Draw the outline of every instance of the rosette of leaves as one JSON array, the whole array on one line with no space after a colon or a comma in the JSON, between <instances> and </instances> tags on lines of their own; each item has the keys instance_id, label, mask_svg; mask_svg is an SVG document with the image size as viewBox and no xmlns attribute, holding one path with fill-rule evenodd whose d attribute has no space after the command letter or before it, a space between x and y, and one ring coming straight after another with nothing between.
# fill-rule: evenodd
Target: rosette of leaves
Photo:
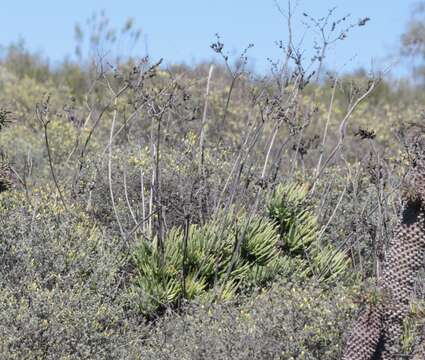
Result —
<instances>
[{"instance_id":1,"label":"rosette of leaves","mask_svg":"<svg viewBox=\"0 0 425 360\"><path fill-rule=\"evenodd\" d=\"M348 267L349 261L344 252L337 249L331 244L323 245L318 243L317 238L318 229L317 218L314 212L313 204L307 199L308 191L306 186L298 184L280 184L276 189L271 198L268 205L268 215L277 226L280 236L280 246L282 250L282 256L287 259L285 268L287 274L292 273L302 277L309 277L314 276L321 281L329 281L336 280Z\"/></svg>"},{"instance_id":2,"label":"rosette of leaves","mask_svg":"<svg viewBox=\"0 0 425 360\"><path fill-rule=\"evenodd\" d=\"M317 225L317 219L313 212L312 205L308 203L306 198L308 191L306 187L298 184L280 184L277 187L268 205L268 216L277 224L280 234L281 246L285 253L289 253L292 256L302 255L306 249L310 246L316 237Z\"/></svg>"},{"instance_id":3,"label":"rosette of leaves","mask_svg":"<svg viewBox=\"0 0 425 360\"><path fill-rule=\"evenodd\" d=\"M209 297L208 291L219 285L221 292L221 298L228 299L233 297L241 286L261 284L267 279L278 273L279 267L277 263L278 255L277 243L279 236L275 226L267 219L256 217L250 219L242 214L235 216L220 217L202 226L190 225L187 238L183 229L179 228L172 228L165 239L164 253L161 259L156 238L151 242L143 240L134 253L134 263L137 271L133 284L133 290L138 294L140 311L146 315L150 315L175 304L182 298L191 299L198 297Z\"/></svg>"},{"instance_id":4,"label":"rosette of leaves","mask_svg":"<svg viewBox=\"0 0 425 360\"><path fill-rule=\"evenodd\" d=\"M338 279L346 271L349 266L350 262L349 258L347 257L345 253L335 248L333 245L329 244L325 246L320 246L317 244L310 246L309 253L312 259L312 267L309 272L310 275L316 275L319 281L330 282Z\"/></svg>"}]
</instances>

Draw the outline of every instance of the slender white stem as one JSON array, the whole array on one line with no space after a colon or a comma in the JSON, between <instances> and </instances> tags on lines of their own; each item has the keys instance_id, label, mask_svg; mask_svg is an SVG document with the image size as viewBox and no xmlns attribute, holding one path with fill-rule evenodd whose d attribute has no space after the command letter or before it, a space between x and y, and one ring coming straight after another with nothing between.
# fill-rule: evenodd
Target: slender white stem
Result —
<instances>
[{"instance_id":1,"label":"slender white stem","mask_svg":"<svg viewBox=\"0 0 425 360\"><path fill-rule=\"evenodd\" d=\"M125 235L118 213L114 197L112 179L112 144L115 125L118 113L117 106L118 98L119 97L115 96L114 104L114 108L112 121L110 133L109 144L108 168L108 178L109 186L111 201L116 219L120 230L121 235L125 240Z\"/></svg>"},{"instance_id":2,"label":"slender white stem","mask_svg":"<svg viewBox=\"0 0 425 360\"><path fill-rule=\"evenodd\" d=\"M201 163L203 162L204 148L205 128L206 123L207 119L208 97L209 97L210 85L211 80L213 71L214 69L214 65L211 65L209 71L205 95L205 101L204 105L202 121L201 120L200 141L200 145Z\"/></svg>"}]
</instances>

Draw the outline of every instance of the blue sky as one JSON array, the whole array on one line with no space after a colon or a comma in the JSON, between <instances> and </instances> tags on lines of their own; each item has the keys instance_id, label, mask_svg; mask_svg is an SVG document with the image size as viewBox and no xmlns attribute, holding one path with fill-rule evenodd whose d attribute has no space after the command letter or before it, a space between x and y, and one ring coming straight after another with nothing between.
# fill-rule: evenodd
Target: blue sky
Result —
<instances>
[{"instance_id":1,"label":"blue sky","mask_svg":"<svg viewBox=\"0 0 425 360\"><path fill-rule=\"evenodd\" d=\"M276 8L274 0L216 0L212 1L192 0L119 0L81 0L65 1L49 0L31 1L16 0L0 2L0 45L4 46L23 38L30 49L41 53L55 63L67 56L72 56L75 48L74 33L74 26L77 22L84 24L86 19L94 12L104 9L114 26L121 27L128 17L132 17L136 25L141 28L143 33L139 45L133 51L133 55L144 55L147 48L152 59L163 57L166 63L184 62L191 64L199 61L213 59L214 55L209 46L214 40L214 34L218 32L230 54L238 54L248 43L253 43L254 47L249 53L251 66L262 73L268 69L267 57L276 58L280 55L274 41L287 39L285 20ZM337 6L335 13L338 18L351 13L351 19L347 22L356 22L360 18L367 16L371 18L367 26L354 29L344 41L338 43L328 54L327 67L340 70L351 70L362 66L370 70L372 62L375 70L382 69L394 61L400 36L404 30L409 19L414 0L293 0L297 5L294 17L294 35L298 38L305 34L305 27L301 23L303 12L319 17L327 14L327 9ZM311 48L311 42L315 35L307 31L304 47ZM395 75L405 73L406 64L393 66ZM282 8L286 8L286 0L279 0ZM306 52L306 58L311 56Z\"/></svg>"}]
</instances>

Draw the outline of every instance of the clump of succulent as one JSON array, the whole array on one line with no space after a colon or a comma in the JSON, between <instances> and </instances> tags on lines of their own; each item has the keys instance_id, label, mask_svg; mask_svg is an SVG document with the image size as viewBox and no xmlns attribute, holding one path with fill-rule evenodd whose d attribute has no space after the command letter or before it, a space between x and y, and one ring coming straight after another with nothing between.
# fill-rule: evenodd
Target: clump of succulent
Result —
<instances>
[{"instance_id":1,"label":"clump of succulent","mask_svg":"<svg viewBox=\"0 0 425 360\"><path fill-rule=\"evenodd\" d=\"M318 223L313 204L308 200L308 190L307 186L298 184L280 184L276 189L267 207L268 215L277 226L280 236L280 245L284 256L292 260L294 264L293 271L302 276L314 276L321 281L333 281L349 267L349 260L344 252L337 249L331 244L323 244L319 242L317 237L318 231Z\"/></svg>"},{"instance_id":2,"label":"clump of succulent","mask_svg":"<svg viewBox=\"0 0 425 360\"><path fill-rule=\"evenodd\" d=\"M251 217L244 213L222 215L204 225L190 225L187 230L177 227L170 230L165 239L163 253L157 237L151 241L143 239L134 253L133 261L136 269L132 290L138 294L140 311L145 314L149 315L176 304L182 299L193 299L197 297L231 299L240 291L264 286L280 276L315 277L319 280L335 280L348 266L347 256L330 245L320 246L316 243L317 221L311 205L306 202L307 191L302 185L280 185L268 204L268 217L255 216Z\"/></svg>"},{"instance_id":3,"label":"clump of succulent","mask_svg":"<svg viewBox=\"0 0 425 360\"><path fill-rule=\"evenodd\" d=\"M298 184L280 184L276 189L268 205L268 216L275 222L278 227L281 240L281 245L284 251L294 256L301 255L304 253L305 249L309 247L315 239L317 227L317 220L312 210L312 205L308 203L306 198L308 191L306 187Z\"/></svg>"},{"instance_id":4,"label":"clump of succulent","mask_svg":"<svg viewBox=\"0 0 425 360\"><path fill-rule=\"evenodd\" d=\"M165 240L164 253L161 255L157 237L151 242L143 240L134 253L134 261L136 268L133 290L140 294L140 309L143 313L148 314L170 305L176 304L179 299L193 299L197 297L205 296L208 291L215 288L221 298L227 299L232 298L240 287L249 284L260 284L268 277L272 277L271 269L278 271L277 261L278 255L277 243L278 239L278 234L275 227L269 220L259 217L249 218L244 214L239 214L234 217L228 215L223 221L220 217L202 226L190 225L187 235L183 228L173 228L168 234Z\"/></svg>"}]
</instances>

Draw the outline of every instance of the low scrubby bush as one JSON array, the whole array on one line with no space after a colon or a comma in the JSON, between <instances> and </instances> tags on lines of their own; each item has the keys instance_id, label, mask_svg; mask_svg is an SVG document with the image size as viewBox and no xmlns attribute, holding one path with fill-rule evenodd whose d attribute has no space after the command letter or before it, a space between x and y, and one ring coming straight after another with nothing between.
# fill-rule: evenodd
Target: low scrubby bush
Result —
<instances>
[{"instance_id":1,"label":"low scrubby bush","mask_svg":"<svg viewBox=\"0 0 425 360\"><path fill-rule=\"evenodd\" d=\"M274 359L312 360L321 359L340 359L343 335L354 314L355 305L351 298L357 294L353 288L337 285L327 289L317 283L302 281L303 285L298 282L277 282L270 291L257 293L249 299L235 301L236 302L218 303L211 306L193 305L182 314L168 313L158 321L154 331L144 344L141 353L142 359L209 359L213 360Z\"/></svg>"},{"instance_id":2,"label":"low scrubby bush","mask_svg":"<svg viewBox=\"0 0 425 360\"><path fill-rule=\"evenodd\" d=\"M60 201L47 188L34 194L34 202L30 205L22 193L2 192L0 196L0 359L35 359L128 358L131 347L143 336L145 329L127 306L128 301L122 289L123 264L125 253L114 239L108 236L81 211L74 207L71 212L64 211Z\"/></svg>"}]
</instances>

